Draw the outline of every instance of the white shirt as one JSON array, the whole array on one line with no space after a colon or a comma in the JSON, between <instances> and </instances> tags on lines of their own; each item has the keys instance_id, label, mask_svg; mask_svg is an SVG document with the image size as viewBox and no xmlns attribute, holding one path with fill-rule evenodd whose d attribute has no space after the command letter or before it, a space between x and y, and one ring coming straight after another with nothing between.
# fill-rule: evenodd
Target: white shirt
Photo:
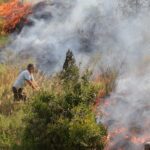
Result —
<instances>
[{"instance_id":1,"label":"white shirt","mask_svg":"<svg viewBox=\"0 0 150 150\"><path fill-rule=\"evenodd\" d=\"M13 83L13 87L18 88L16 89L23 88L25 86L25 82L28 81L34 80L33 74L32 74L27 70L25 70L21 72L17 78L14 84Z\"/></svg>"}]
</instances>

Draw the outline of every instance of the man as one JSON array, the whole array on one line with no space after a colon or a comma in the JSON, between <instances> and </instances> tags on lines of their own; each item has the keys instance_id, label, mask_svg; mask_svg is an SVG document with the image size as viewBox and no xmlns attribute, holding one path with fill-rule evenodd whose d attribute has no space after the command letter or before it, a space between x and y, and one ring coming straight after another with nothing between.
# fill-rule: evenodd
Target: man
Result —
<instances>
[{"instance_id":1,"label":"man","mask_svg":"<svg viewBox=\"0 0 150 150\"><path fill-rule=\"evenodd\" d=\"M21 72L17 78L14 84L13 83L13 88L12 88L14 95L14 99L15 101L22 100L26 100L26 96L24 92L23 94L23 89L25 86L27 82L33 89L38 90L39 88L34 79L33 74L35 70L34 66L33 64L29 64L27 67L27 69Z\"/></svg>"}]
</instances>

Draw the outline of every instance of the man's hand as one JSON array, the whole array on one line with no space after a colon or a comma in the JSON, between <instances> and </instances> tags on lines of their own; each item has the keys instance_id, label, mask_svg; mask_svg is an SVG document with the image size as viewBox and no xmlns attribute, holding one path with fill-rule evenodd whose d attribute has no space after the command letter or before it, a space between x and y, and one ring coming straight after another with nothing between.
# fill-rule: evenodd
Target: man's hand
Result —
<instances>
[{"instance_id":1,"label":"man's hand","mask_svg":"<svg viewBox=\"0 0 150 150\"><path fill-rule=\"evenodd\" d=\"M34 90L39 91L40 89L40 87L36 87L35 89L34 87Z\"/></svg>"},{"instance_id":2,"label":"man's hand","mask_svg":"<svg viewBox=\"0 0 150 150\"><path fill-rule=\"evenodd\" d=\"M35 90L39 90L40 89L39 86L32 81L31 80L27 80L27 83Z\"/></svg>"},{"instance_id":3,"label":"man's hand","mask_svg":"<svg viewBox=\"0 0 150 150\"><path fill-rule=\"evenodd\" d=\"M32 81L33 86L34 84L35 90L39 91L40 89L40 88L37 83L36 81Z\"/></svg>"}]
</instances>

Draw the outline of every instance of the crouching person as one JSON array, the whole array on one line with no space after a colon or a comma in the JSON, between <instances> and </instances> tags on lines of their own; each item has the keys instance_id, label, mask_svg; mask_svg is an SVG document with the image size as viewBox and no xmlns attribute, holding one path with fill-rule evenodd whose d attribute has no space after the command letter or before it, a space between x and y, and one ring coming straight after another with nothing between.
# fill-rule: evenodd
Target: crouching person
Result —
<instances>
[{"instance_id":1,"label":"crouching person","mask_svg":"<svg viewBox=\"0 0 150 150\"><path fill-rule=\"evenodd\" d=\"M27 67L27 69L21 72L17 78L14 84L13 85L12 89L14 96L14 101L24 100L24 102L27 98L26 94L23 92L24 86L25 88L26 83L31 86L34 90L38 90L39 88L37 84L34 79L33 72L34 74L35 69L33 64L29 64Z\"/></svg>"}]
</instances>

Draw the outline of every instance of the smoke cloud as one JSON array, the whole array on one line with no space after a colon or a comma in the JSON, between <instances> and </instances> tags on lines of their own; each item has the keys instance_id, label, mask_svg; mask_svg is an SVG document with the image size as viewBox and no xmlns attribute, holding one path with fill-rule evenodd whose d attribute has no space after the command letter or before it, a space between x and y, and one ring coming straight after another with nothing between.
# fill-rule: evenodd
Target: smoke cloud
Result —
<instances>
[{"instance_id":1,"label":"smoke cloud","mask_svg":"<svg viewBox=\"0 0 150 150\"><path fill-rule=\"evenodd\" d=\"M26 55L37 60L38 65L42 70L50 73L54 72L60 68L64 59L66 50L71 48L74 52L78 60L77 62L87 63L92 55L101 55L101 58L104 64L109 62L109 65L113 65L115 66L122 61L124 61L132 66L142 58L150 54L149 47L149 37L148 28L150 23L148 20L150 14L144 13L139 13L138 12L136 16L130 15L135 13L134 7L133 9L133 13L131 13L129 8L125 6L132 5L132 3L127 5L126 2L119 2L115 0L111 1L107 0L100 0L102 1L94 0L80 0L71 1L67 0L62 1L54 0L50 2L46 2L48 5L42 4L36 7L33 15L28 18L33 21L33 27L24 27L20 34L12 38L12 44L7 48L18 54ZM123 14L122 7L129 9L130 11L126 10L126 14Z\"/></svg>"},{"instance_id":2,"label":"smoke cloud","mask_svg":"<svg viewBox=\"0 0 150 150\"><path fill-rule=\"evenodd\" d=\"M139 67L134 73L128 73L124 75L118 79L118 84L117 88L115 92L111 94L111 96L105 100L104 104L100 106L100 108L105 115L101 118L101 116L98 120L106 125L107 125L109 134L110 136L110 141L108 147L105 149L115 150L120 149L131 150L129 149L136 150L140 150L144 149L144 143L149 140L150 140L150 121L149 117L150 113L150 93L149 95L150 87L150 77L149 79L150 68L149 67L145 68L141 71Z\"/></svg>"},{"instance_id":3,"label":"smoke cloud","mask_svg":"<svg viewBox=\"0 0 150 150\"><path fill-rule=\"evenodd\" d=\"M12 36L12 43L6 48L13 52L17 55L30 57L36 59L37 64L42 71L50 74L60 69L64 61L66 50L72 49L77 59L77 63L81 62L85 65L90 63L91 58L96 59L96 67L97 71L99 66L103 65L117 68L117 70L123 70L123 74L118 77L117 83L117 88L115 92L111 94L107 101L116 103L107 107L103 106L103 111L109 113L108 117L99 118L99 121L107 125L109 133L120 126L126 127L127 131L123 134L132 135L132 128L139 128L138 137L150 137L150 118L149 120L150 112L150 93L149 95L150 87L150 29L149 31L150 23L149 2L145 1L129 0L130 1L120 0L96 0L52 0L43 5L35 6L35 10L29 18L33 23L33 25L29 27L28 26L24 27L20 34ZM127 150L141 150L142 144L136 145L128 144ZM124 140L120 137L113 139L114 144L122 143ZM126 65L121 66L122 63Z\"/></svg>"}]
</instances>

